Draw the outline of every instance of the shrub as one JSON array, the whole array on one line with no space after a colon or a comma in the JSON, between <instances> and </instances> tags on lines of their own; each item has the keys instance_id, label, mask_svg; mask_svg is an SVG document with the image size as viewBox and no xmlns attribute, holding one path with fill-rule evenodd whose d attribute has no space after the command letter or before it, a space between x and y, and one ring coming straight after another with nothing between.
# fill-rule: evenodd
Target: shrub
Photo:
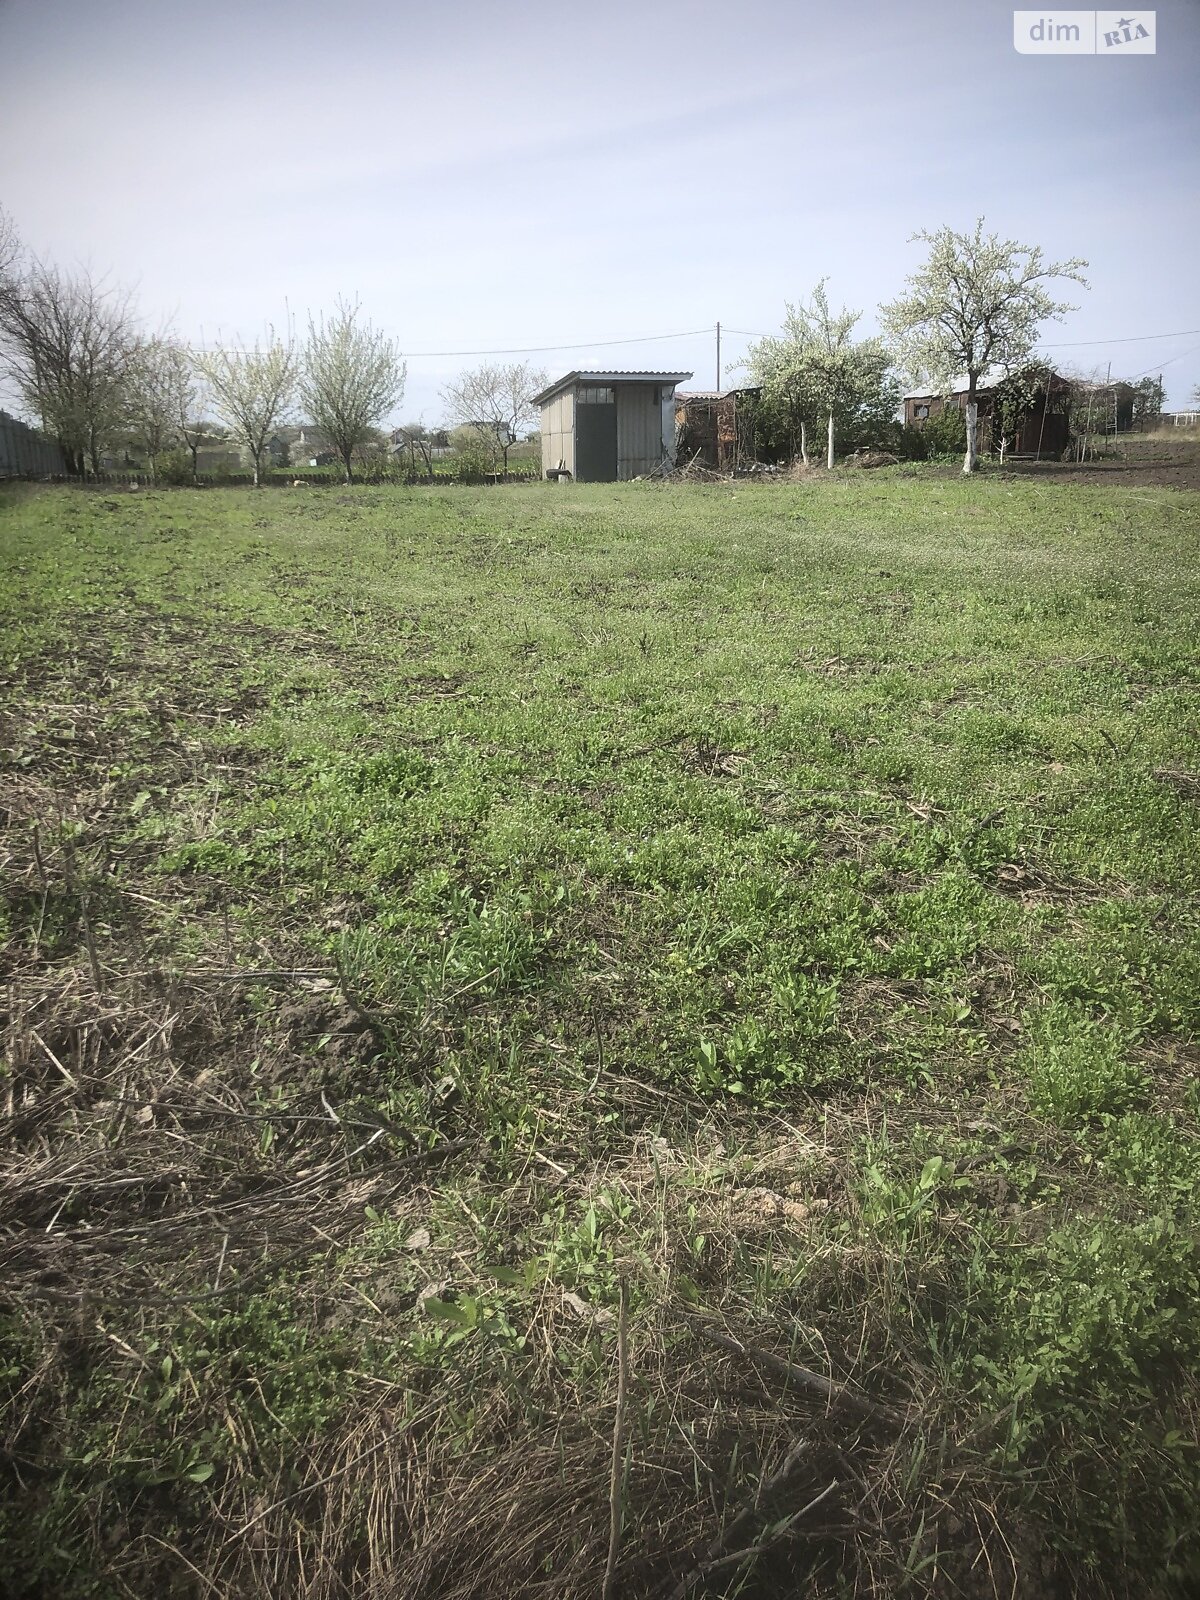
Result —
<instances>
[{"instance_id":1,"label":"shrub","mask_svg":"<svg viewBox=\"0 0 1200 1600\"><path fill-rule=\"evenodd\" d=\"M169 486L178 486L191 485L194 481L191 455L187 450L177 449L163 454L158 457L156 465L156 478L159 483Z\"/></svg>"},{"instance_id":2,"label":"shrub","mask_svg":"<svg viewBox=\"0 0 1200 1600\"><path fill-rule=\"evenodd\" d=\"M490 441L478 430L469 426L462 426L452 431L451 440L454 448L453 467L456 476L463 479L476 478L496 469L496 452Z\"/></svg>"},{"instance_id":3,"label":"shrub","mask_svg":"<svg viewBox=\"0 0 1200 1600\"><path fill-rule=\"evenodd\" d=\"M966 422L964 413L957 407L950 407L928 418L923 425L927 458L961 455L966 451Z\"/></svg>"},{"instance_id":4,"label":"shrub","mask_svg":"<svg viewBox=\"0 0 1200 1600\"><path fill-rule=\"evenodd\" d=\"M926 429L910 425L906 425L898 428L896 433L895 452L903 461L923 461L929 456L929 442Z\"/></svg>"}]
</instances>

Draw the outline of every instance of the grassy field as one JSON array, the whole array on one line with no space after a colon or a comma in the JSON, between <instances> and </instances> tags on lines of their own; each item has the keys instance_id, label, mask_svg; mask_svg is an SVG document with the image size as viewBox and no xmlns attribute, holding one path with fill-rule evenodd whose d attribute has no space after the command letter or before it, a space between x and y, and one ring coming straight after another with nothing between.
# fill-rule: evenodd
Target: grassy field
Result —
<instances>
[{"instance_id":1,"label":"grassy field","mask_svg":"<svg viewBox=\"0 0 1200 1600\"><path fill-rule=\"evenodd\" d=\"M1200 1593L1200 1363L1196 642L1200 495L992 476L968 483L908 471L759 486L121 493L13 490L0 499L6 1137L0 1172L0 1588L6 1596L426 1597L430 1600L675 1596L1185 1596Z\"/></svg>"}]
</instances>

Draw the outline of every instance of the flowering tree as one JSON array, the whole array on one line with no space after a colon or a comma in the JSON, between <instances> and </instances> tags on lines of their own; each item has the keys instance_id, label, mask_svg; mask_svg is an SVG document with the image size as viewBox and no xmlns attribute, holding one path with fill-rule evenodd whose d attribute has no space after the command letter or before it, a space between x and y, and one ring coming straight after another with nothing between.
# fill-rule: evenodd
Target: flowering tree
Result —
<instances>
[{"instance_id":1,"label":"flowering tree","mask_svg":"<svg viewBox=\"0 0 1200 1600\"><path fill-rule=\"evenodd\" d=\"M300 392L306 414L341 457L347 483L352 481L352 460L355 450L374 438L377 425L402 401L406 379L406 365L395 342L367 322L359 321L359 305L339 301L333 316L309 322L309 336L304 350Z\"/></svg>"},{"instance_id":2,"label":"flowering tree","mask_svg":"<svg viewBox=\"0 0 1200 1600\"><path fill-rule=\"evenodd\" d=\"M889 354L879 338L855 340L852 335L862 313L846 310L832 312L823 280L819 281L809 303L787 304L782 335L765 338L749 348L746 362L752 382L762 388L767 405L786 418L793 430L798 429L802 458L807 466L807 441L809 425L825 424L827 439L827 467L834 467L835 429L859 421L868 413L890 414L898 400L898 388L891 376Z\"/></svg>"},{"instance_id":3,"label":"flowering tree","mask_svg":"<svg viewBox=\"0 0 1200 1600\"><path fill-rule=\"evenodd\" d=\"M255 487L260 485L262 464L270 435L287 417L296 385L297 365L293 343L281 341L270 328L264 345L228 347L205 352L198 359L197 366L206 381L213 409L227 426L231 437L247 449L252 458Z\"/></svg>"},{"instance_id":4,"label":"flowering tree","mask_svg":"<svg viewBox=\"0 0 1200 1600\"><path fill-rule=\"evenodd\" d=\"M983 373L996 368L1002 377L1029 365L1042 321L1057 319L1076 307L1053 299L1045 286L1053 279L1069 279L1086 286L1082 271L1088 263L1080 258L1047 263L1039 246L1025 246L985 232L982 217L971 233L958 233L948 227L912 236L930 246L926 264L907 278L907 293L880 308L882 324L900 360L917 380L948 386L955 375L967 374L967 444L963 471L970 474L977 465L978 386Z\"/></svg>"}]
</instances>

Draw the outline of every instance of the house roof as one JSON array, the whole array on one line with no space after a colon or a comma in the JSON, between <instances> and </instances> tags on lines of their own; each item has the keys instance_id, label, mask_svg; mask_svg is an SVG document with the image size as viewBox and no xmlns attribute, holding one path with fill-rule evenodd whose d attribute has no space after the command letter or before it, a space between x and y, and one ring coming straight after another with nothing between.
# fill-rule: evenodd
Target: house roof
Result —
<instances>
[{"instance_id":1,"label":"house roof","mask_svg":"<svg viewBox=\"0 0 1200 1600\"><path fill-rule=\"evenodd\" d=\"M601 371L577 370L568 373L533 397L533 403L540 405L573 383L616 385L623 384L675 384L685 381L693 376L693 372L663 371L627 371L617 370Z\"/></svg>"}]
</instances>

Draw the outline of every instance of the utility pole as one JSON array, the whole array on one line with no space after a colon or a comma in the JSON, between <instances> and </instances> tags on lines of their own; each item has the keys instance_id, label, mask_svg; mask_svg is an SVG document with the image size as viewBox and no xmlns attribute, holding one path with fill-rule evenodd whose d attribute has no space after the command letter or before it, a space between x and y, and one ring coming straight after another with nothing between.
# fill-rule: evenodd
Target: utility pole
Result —
<instances>
[{"instance_id":1,"label":"utility pole","mask_svg":"<svg viewBox=\"0 0 1200 1600\"><path fill-rule=\"evenodd\" d=\"M1107 365L1106 384L1106 388L1111 391L1113 408L1114 439L1116 432L1116 400L1115 391L1111 387L1111 359ZM1105 431L1107 437L1107 417Z\"/></svg>"},{"instance_id":2,"label":"utility pole","mask_svg":"<svg viewBox=\"0 0 1200 1600\"><path fill-rule=\"evenodd\" d=\"M717 320L716 327L716 389L718 393L721 391L721 324Z\"/></svg>"}]
</instances>

